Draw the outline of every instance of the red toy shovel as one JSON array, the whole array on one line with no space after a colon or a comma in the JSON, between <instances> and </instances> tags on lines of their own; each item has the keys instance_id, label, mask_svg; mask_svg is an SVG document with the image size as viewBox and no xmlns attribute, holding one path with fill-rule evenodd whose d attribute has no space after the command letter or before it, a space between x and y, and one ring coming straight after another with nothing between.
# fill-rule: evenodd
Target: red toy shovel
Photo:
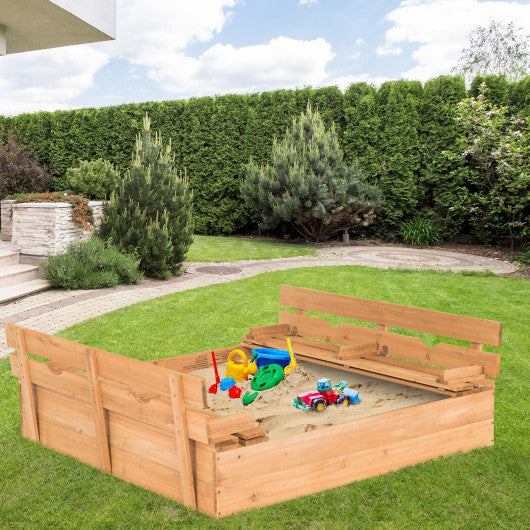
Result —
<instances>
[{"instance_id":1,"label":"red toy shovel","mask_svg":"<svg viewBox=\"0 0 530 530\"><path fill-rule=\"evenodd\" d=\"M217 366L214 351L211 352L212 356L213 364L215 372L216 382L210 386L209 391L209 393L214 394L216 394L218 389L218 385L220 384L220 378L219 378Z\"/></svg>"}]
</instances>

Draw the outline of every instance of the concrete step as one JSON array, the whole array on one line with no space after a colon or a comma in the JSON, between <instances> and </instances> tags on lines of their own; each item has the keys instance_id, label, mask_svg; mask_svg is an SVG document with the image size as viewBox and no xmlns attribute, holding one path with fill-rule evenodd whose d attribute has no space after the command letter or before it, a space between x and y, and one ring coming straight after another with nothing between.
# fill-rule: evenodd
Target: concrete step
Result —
<instances>
[{"instance_id":1,"label":"concrete step","mask_svg":"<svg viewBox=\"0 0 530 530\"><path fill-rule=\"evenodd\" d=\"M8 266L11 265L19 263L19 260L18 253L8 250L0 249L0 267Z\"/></svg>"},{"instance_id":2,"label":"concrete step","mask_svg":"<svg viewBox=\"0 0 530 530\"><path fill-rule=\"evenodd\" d=\"M51 286L48 281L41 279L34 279L32 280L23 282L18 284L0 288L0 303L6 302L47 289Z\"/></svg>"},{"instance_id":3,"label":"concrete step","mask_svg":"<svg viewBox=\"0 0 530 530\"><path fill-rule=\"evenodd\" d=\"M39 267L34 265L20 264L15 264L6 266L0 268L0 288L7 287L20 284L21 283L32 280L37 279L39 274Z\"/></svg>"}]
</instances>

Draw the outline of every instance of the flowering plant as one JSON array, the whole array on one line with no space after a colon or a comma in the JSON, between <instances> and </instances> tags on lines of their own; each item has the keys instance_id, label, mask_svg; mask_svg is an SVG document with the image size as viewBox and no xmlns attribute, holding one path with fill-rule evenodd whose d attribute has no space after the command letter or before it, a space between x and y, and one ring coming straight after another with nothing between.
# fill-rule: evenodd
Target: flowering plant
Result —
<instances>
[{"instance_id":1,"label":"flowering plant","mask_svg":"<svg viewBox=\"0 0 530 530\"><path fill-rule=\"evenodd\" d=\"M530 162L529 158L530 130L528 119L517 117L510 117L505 107L493 105L487 98L487 86L483 84L479 95L475 98L467 98L458 104L458 121L462 129L462 134L457 138L456 151L465 168L463 183L467 191L453 207L450 214L465 214L474 228L475 235L484 240L496 240L500 237L509 237L512 245L523 243L530 233L530 204L529 200L530 180ZM455 152L449 156L455 157Z\"/></svg>"}]
</instances>

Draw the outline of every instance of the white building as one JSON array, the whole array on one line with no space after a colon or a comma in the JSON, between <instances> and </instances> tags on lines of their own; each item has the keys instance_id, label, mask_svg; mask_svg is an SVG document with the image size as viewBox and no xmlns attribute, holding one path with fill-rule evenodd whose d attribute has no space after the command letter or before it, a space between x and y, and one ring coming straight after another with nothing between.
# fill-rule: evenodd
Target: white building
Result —
<instances>
[{"instance_id":1,"label":"white building","mask_svg":"<svg viewBox=\"0 0 530 530\"><path fill-rule=\"evenodd\" d=\"M116 0L0 0L0 55L93 42L115 39L116 34Z\"/></svg>"}]
</instances>

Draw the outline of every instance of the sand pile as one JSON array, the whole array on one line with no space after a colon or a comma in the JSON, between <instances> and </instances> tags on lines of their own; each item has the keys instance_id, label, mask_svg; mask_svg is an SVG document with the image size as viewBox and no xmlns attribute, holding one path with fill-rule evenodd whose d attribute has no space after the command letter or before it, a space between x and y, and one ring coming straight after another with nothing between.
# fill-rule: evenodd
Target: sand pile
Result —
<instances>
[{"instance_id":1,"label":"sand pile","mask_svg":"<svg viewBox=\"0 0 530 530\"><path fill-rule=\"evenodd\" d=\"M218 390L217 394L207 394L208 405L211 410L222 415L231 415L252 410L261 427L268 431L270 440L331 425L349 422L355 419L431 401L444 397L437 394L320 365L302 361L299 367L295 369L276 387L260 392L252 404L244 406L241 399L231 399L226 391ZM358 390L362 403L348 406L329 405L324 411L320 412L299 410L292 406L294 398L301 393L316 390L317 380L324 377L330 378L333 386L342 380L348 381L348 387ZM206 379L207 389L216 380L212 367L191 372ZM242 389L242 397L246 391L253 392L249 380L238 383L237 386ZM219 364L219 374L222 379L225 374L226 364Z\"/></svg>"}]
</instances>

